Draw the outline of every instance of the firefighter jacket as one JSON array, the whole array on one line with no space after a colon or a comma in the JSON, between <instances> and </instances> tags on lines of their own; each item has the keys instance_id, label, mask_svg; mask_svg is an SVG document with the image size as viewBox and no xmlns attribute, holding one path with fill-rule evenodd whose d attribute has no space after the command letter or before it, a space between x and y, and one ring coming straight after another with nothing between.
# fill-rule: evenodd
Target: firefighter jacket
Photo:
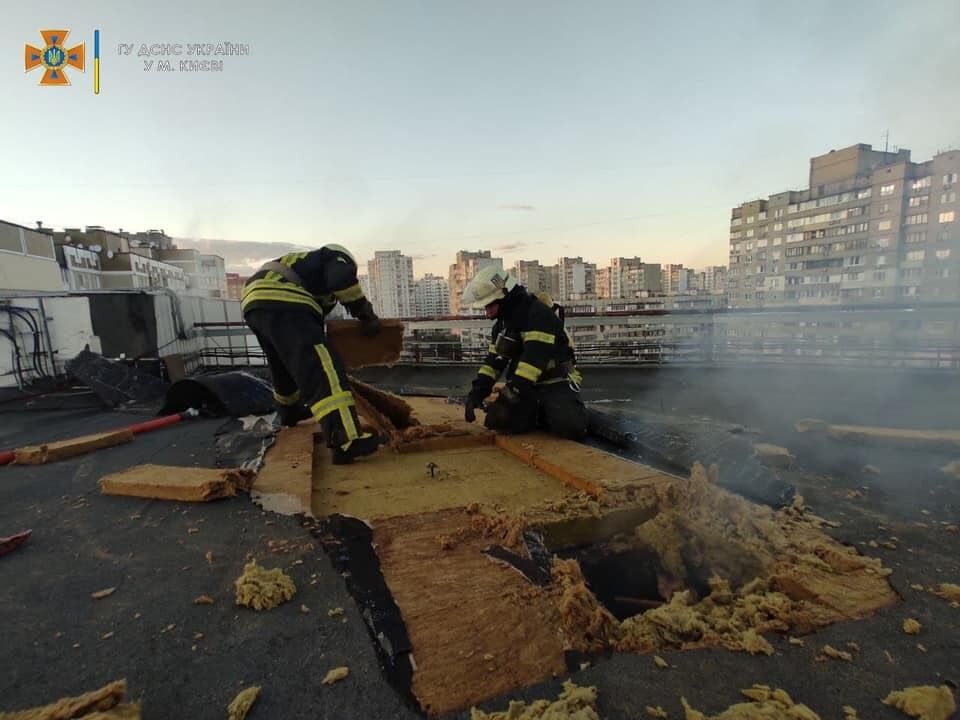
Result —
<instances>
[{"instance_id":1,"label":"firefighter jacket","mask_svg":"<svg viewBox=\"0 0 960 720\"><path fill-rule=\"evenodd\" d=\"M472 385L472 392L486 398L500 374L505 373L506 381L522 385L541 385L560 382L573 382L578 388L582 377L575 366L574 352L562 321L554 311L520 286L516 286L502 302L497 321L494 325L488 353Z\"/></svg>"},{"instance_id":2,"label":"firefighter jacket","mask_svg":"<svg viewBox=\"0 0 960 720\"><path fill-rule=\"evenodd\" d=\"M364 295L357 278L357 266L349 255L334 249L324 247L313 251L290 253L267 264L251 276L244 285L241 302L241 307L244 314L253 309L277 309L308 308L323 316L329 313L339 300L353 316L361 319L372 311L372 307Z\"/></svg>"}]
</instances>

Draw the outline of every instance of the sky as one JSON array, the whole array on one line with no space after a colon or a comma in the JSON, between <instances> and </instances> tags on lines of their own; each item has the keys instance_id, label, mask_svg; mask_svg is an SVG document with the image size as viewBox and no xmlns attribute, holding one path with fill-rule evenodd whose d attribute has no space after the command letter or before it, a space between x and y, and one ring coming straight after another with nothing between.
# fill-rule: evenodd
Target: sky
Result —
<instances>
[{"instance_id":1,"label":"sky","mask_svg":"<svg viewBox=\"0 0 960 720\"><path fill-rule=\"evenodd\" d=\"M809 157L860 142L910 148L916 161L960 143L960 4L954 0L807 2L562 2L533 1L235 2L75 0L58 6L4 1L0 42L0 219L59 228L94 225L131 230L158 228L226 257L228 269L243 272L290 249L337 242L350 248L362 264L377 250L398 249L414 258L414 274L445 273L458 249L488 249L507 261L578 256L604 265L614 256L640 256L649 262L679 262L692 267L726 263L729 209L747 200L806 185ZM39 87L40 70L24 73L23 44L42 45L39 30L69 28L66 46L86 42L86 72L68 71L71 87ZM140 45L245 42L250 55L223 58L223 72L179 72L180 57L139 57ZM101 30L101 93L93 94L93 29ZM156 71L159 60L171 61L175 71Z\"/></svg>"}]
</instances>

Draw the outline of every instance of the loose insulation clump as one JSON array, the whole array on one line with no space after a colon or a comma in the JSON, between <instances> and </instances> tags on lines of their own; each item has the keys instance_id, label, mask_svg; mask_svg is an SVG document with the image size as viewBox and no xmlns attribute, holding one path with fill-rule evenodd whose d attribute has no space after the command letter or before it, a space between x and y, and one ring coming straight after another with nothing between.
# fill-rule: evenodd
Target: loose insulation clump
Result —
<instances>
[{"instance_id":1,"label":"loose insulation clump","mask_svg":"<svg viewBox=\"0 0 960 720\"><path fill-rule=\"evenodd\" d=\"M292 599L296 593L296 588L292 579L279 568L268 570L258 565L256 561L252 561L246 564L242 575L236 579L235 584L237 605L248 607L258 611L274 608Z\"/></svg>"},{"instance_id":2,"label":"loose insulation clump","mask_svg":"<svg viewBox=\"0 0 960 720\"><path fill-rule=\"evenodd\" d=\"M892 692L883 700L885 704L896 708L908 716L925 720L949 720L957 708L952 691L946 686L935 687L931 686L915 686Z\"/></svg>"},{"instance_id":3,"label":"loose insulation clump","mask_svg":"<svg viewBox=\"0 0 960 720\"><path fill-rule=\"evenodd\" d=\"M117 680L99 689L74 697L63 698L49 705L16 712L0 712L0 720L61 720L67 718L82 720L86 718L101 720L141 720L140 703L123 703L127 689L126 680Z\"/></svg>"},{"instance_id":4,"label":"loose insulation clump","mask_svg":"<svg viewBox=\"0 0 960 720\"><path fill-rule=\"evenodd\" d=\"M258 686L251 686L241 691L228 706L228 720L244 720L260 694L261 688Z\"/></svg>"},{"instance_id":5,"label":"loose insulation clump","mask_svg":"<svg viewBox=\"0 0 960 720\"><path fill-rule=\"evenodd\" d=\"M475 708L471 708L471 720L600 720L596 708L596 687L581 687L569 680L564 682L563 689L556 701L538 700L529 705L522 701L511 701L507 711L487 713Z\"/></svg>"},{"instance_id":6,"label":"loose insulation clump","mask_svg":"<svg viewBox=\"0 0 960 720\"><path fill-rule=\"evenodd\" d=\"M787 692L781 689L773 689L765 685L754 685L752 688L740 691L752 702L738 703L715 716L708 716L692 708L685 698L681 698L685 713L685 720L820 720L819 716L806 705L795 703Z\"/></svg>"}]
</instances>

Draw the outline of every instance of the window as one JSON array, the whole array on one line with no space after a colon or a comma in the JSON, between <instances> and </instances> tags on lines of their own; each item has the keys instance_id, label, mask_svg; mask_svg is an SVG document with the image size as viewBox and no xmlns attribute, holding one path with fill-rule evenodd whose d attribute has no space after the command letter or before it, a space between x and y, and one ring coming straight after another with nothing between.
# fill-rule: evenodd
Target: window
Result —
<instances>
[{"instance_id":1,"label":"window","mask_svg":"<svg viewBox=\"0 0 960 720\"><path fill-rule=\"evenodd\" d=\"M799 233L793 233L786 235L786 239L788 243L803 241L803 233L801 232Z\"/></svg>"},{"instance_id":2,"label":"window","mask_svg":"<svg viewBox=\"0 0 960 720\"><path fill-rule=\"evenodd\" d=\"M890 230L892 226L892 221L888 220L882 220L884 221L879 221L876 228L880 231Z\"/></svg>"},{"instance_id":3,"label":"window","mask_svg":"<svg viewBox=\"0 0 960 720\"><path fill-rule=\"evenodd\" d=\"M873 273L873 280L878 281L884 281L886 278L886 271L877 271Z\"/></svg>"},{"instance_id":4,"label":"window","mask_svg":"<svg viewBox=\"0 0 960 720\"><path fill-rule=\"evenodd\" d=\"M936 258L940 260L949 258L951 254L951 249L942 249L936 251Z\"/></svg>"},{"instance_id":5,"label":"window","mask_svg":"<svg viewBox=\"0 0 960 720\"><path fill-rule=\"evenodd\" d=\"M784 223L780 222L774 224L773 229L775 231L781 231L783 228L783 224Z\"/></svg>"},{"instance_id":6,"label":"window","mask_svg":"<svg viewBox=\"0 0 960 720\"><path fill-rule=\"evenodd\" d=\"M886 248L890 246L890 237L884 237L882 238L875 239L874 246L878 248Z\"/></svg>"},{"instance_id":7,"label":"window","mask_svg":"<svg viewBox=\"0 0 960 720\"><path fill-rule=\"evenodd\" d=\"M876 266L878 267L882 267L886 265L887 263L887 259L885 255L881 255L876 258Z\"/></svg>"},{"instance_id":8,"label":"window","mask_svg":"<svg viewBox=\"0 0 960 720\"><path fill-rule=\"evenodd\" d=\"M940 200L941 204L951 203L957 201L957 191L949 191L941 194Z\"/></svg>"},{"instance_id":9,"label":"window","mask_svg":"<svg viewBox=\"0 0 960 720\"><path fill-rule=\"evenodd\" d=\"M885 196L892 195L895 189L895 184L889 184L881 186L880 191L880 196Z\"/></svg>"},{"instance_id":10,"label":"window","mask_svg":"<svg viewBox=\"0 0 960 720\"><path fill-rule=\"evenodd\" d=\"M928 222L928 213L919 213L921 214L908 215L906 218L905 224L909 225L924 224Z\"/></svg>"},{"instance_id":11,"label":"window","mask_svg":"<svg viewBox=\"0 0 960 720\"><path fill-rule=\"evenodd\" d=\"M730 239L733 240L739 239L742 235L743 234L739 231L735 231L730 233Z\"/></svg>"},{"instance_id":12,"label":"window","mask_svg":"<svg viewBox=\"0 0 960 720\"><path fill-rule=\"evenodd\" d=\"M950 210L952 211L942 212L939 215L939 223L945 223L954 222L955 218L955 211Z\"/></svg>"},{"instance_id":13,"label":"window","mask_svg":"<svg viewBox=\"0 0 960 720\"><path fill-rule=\"evenodd\" d=\"M947 186L957 182L958 180L958 173L948 173L943 176L943 185Z\"/></svg>"},{"instance_id":14,"label":"window","mask_svg":"<svg viewBox=\"0 0 960 720\"><path fill-rule=\"evenodd\" d=\"M938 235L937 239L942 242L952 240L953 234L949 228L938 230Z\"/></svg>"},{"instance_id":15,"label":"window","mask_svg":"<svg viewBox=\"0 0 960 720\"><path fill-rule=\"evenodd\" d=\"M949 278L950 274L949 272L949 268L934 268L936 269L931 269L929 274L934 277L940 279L944 279Z\"/></svg>"},{"instance_id":16,"label":"window","mask_svg":"<svg viewBox=\"0 0 960 720\"><path fill-rule=\"evenodd\" d=\"M873 290L873 296L874 298L878 298L883 296L883 290L878 288Z\"/></svg>"},{"instance_id":17,"label":"window","mask_svg":"<svg viewBox=\"0 0 960 720\"><path fill-rule=\"evenodd\" d=\"M922 231L918 232L911 232L907 233L905 237L906 243L918 243L925 242L927 238L927 234L926 231Z\"/></svg>"},{"instance_id":18,"label":"window","mask_svg":"<svg viewBox=\"0 0 960 720\"><path fill-rule=\"evenodd\" d=\"M857 199L863 199L870 198L872 193L872 188L868 188L857 191L856 196Z\"/></svg>"},{"instance_id":19,"label":"window","mask_svg":"<svg viewBox=\"0 0 960 720\"><path fill-rule=\"evenodd\" d=\"M926 177L915 179L911 184L911 188L913 191L917 191L925 189L931 187L931 176L926 176Z\"/></svg>"},{"instance_id":20,"label":"window","mask_svg":"<svg viewBox=\"0 0 960 720\"><path fill-rule=\"evenodd\" d=\"M746 223L749 224L750 224L754 223L755 219L755 216L748 216L746 219Z\"/></svg>"},{"instance_id":21,"label":"window","mask_svg":"<svg viewBox=\"0 0 960 720\"><path fill-rule=\"evenodd\" d=\"M906 296L913 296L917 295L917 286L906 286L904 287L898 287L898 294Z\"/></svg>"},{"instance_id":22,"label":"window","mask_svg":"<svg viewBox=\"0 0 960 720\"><path fill-rule=\"evenodd\" d=\"M922 261L925 256L925 250L914 250L906 252L906 260L911 261Z\"/></svg>"},{"instance_id":23,"label":"window","mask_svg":"<svg viewBox=\"0 0 960 720\"><path fill-rule=\"evenodd\" d=\"M858 266L862 264L862 256L850 256L844 259L844 266Z\"/></svg>"},{"instance_id":24,"label":"window","mask_svg":"<svg viewBox=\"0 0 960 720\"><path fill-rule=\"evenodd\" d=\"M735 218L731 220L731 225L735 227L739 226L743 223L741 218Z\"/></svg>"},{"instance_id":25,"label":"window","mask_svg":"<svg viewBox=\"0 0 960 720\"><path fill-rule=\"evenodd\" d=\"M890 208L890 204L885 202L886 203L882 203L879 207L879 214L885 214L889 212Z\"/></svg>"},{"instance_id":26,"label":"window","mask_svg":"<svg viewBox=\"0 0 960 720\"><path fill-rule=\"evenodd\" d=\"M913 268L906 268L900 271L903 278L918 278L922 277L923 273L923 268L919 267Z\"/></svg>"},{"instance_id":27,"label":"window","mask_svg":"<svg viewBox=\"0 0 960 720\"><path fill-rule=\"evenodd\" d=\"M924 195L922 196L911 197L908 202L908 206L912 208L921 207L926 207L929 203L929 195Z\"/></svg>"},{"instance_id":28,"label":"window","mask_svg":"<svg viewBox=\"0 0 960 720\"><path fill-rule=\"evenodd\" d=\"M750 238L754 237L754 229L746 230L745 237Z\"/></svg>"},{"instance_id":29,"label":"window","mask_svg":"<svg viewBox=\"0 0 960 720\"><path fill-rule=\"evenodd\" d=\"M856 217L863 215L864 211L864 207L854 207L856 208L851 208L847 210L847 217L851 218Z\"/></svg>"},{"instance_id":30,"label":"window","mask_svg":"<svg viewBox=\"0 0 960 720\"><path fill-rule=\"evenodd\" d=\"M759 220L765 220L767 219L767 215L766 211L762 211L757 216Z\"/></svg>"},{"instance_id":31,"label":"window","mask_svg":"<svg viewBox=\"0 0 960 720\"><path fill-rule=\"evenodd\" d=\"M775 260L779 260L781 257L781 251L779 250L774 250L776 251L772 251L771 259Z\"/></svg>"}]
</instances>

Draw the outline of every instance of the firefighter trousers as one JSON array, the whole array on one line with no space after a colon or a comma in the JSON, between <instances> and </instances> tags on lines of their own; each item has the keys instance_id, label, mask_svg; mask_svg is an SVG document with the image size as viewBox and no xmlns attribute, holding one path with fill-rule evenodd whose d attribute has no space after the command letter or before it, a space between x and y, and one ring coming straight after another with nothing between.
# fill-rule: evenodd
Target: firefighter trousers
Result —
<instances>
[{"instance_id":1,"label":"firefighter trousers","mask_svg":"<svg viewBox=\"0 0 960 720\"><path fill-rule=\"evenodd\" d=\"M362 436L360 425L345 369L337 353L328 345L323 317L310 309L293 306L289 309L257 308L249 310L243 318L256 337L266 357L273 382L275 402L282 408L304 404L322 428L328 445L345 445Z\"/></svg>"},{"instance_id":2,"label":"firefighter trousers","mask_svg":"<svg viewBox=\"0 0 960 720\"><path fill-rule=\"evenodd\" d=\"M554 435L571 440L581 440L586 435L587 427L586 409L579 392L569 382L559 382L533 386L529 391L531 396L515 406L500 397L490 406L485 417L485 426L490 429L507 434L522 434L542 428Z\"/></svg>"}]
</instances>

